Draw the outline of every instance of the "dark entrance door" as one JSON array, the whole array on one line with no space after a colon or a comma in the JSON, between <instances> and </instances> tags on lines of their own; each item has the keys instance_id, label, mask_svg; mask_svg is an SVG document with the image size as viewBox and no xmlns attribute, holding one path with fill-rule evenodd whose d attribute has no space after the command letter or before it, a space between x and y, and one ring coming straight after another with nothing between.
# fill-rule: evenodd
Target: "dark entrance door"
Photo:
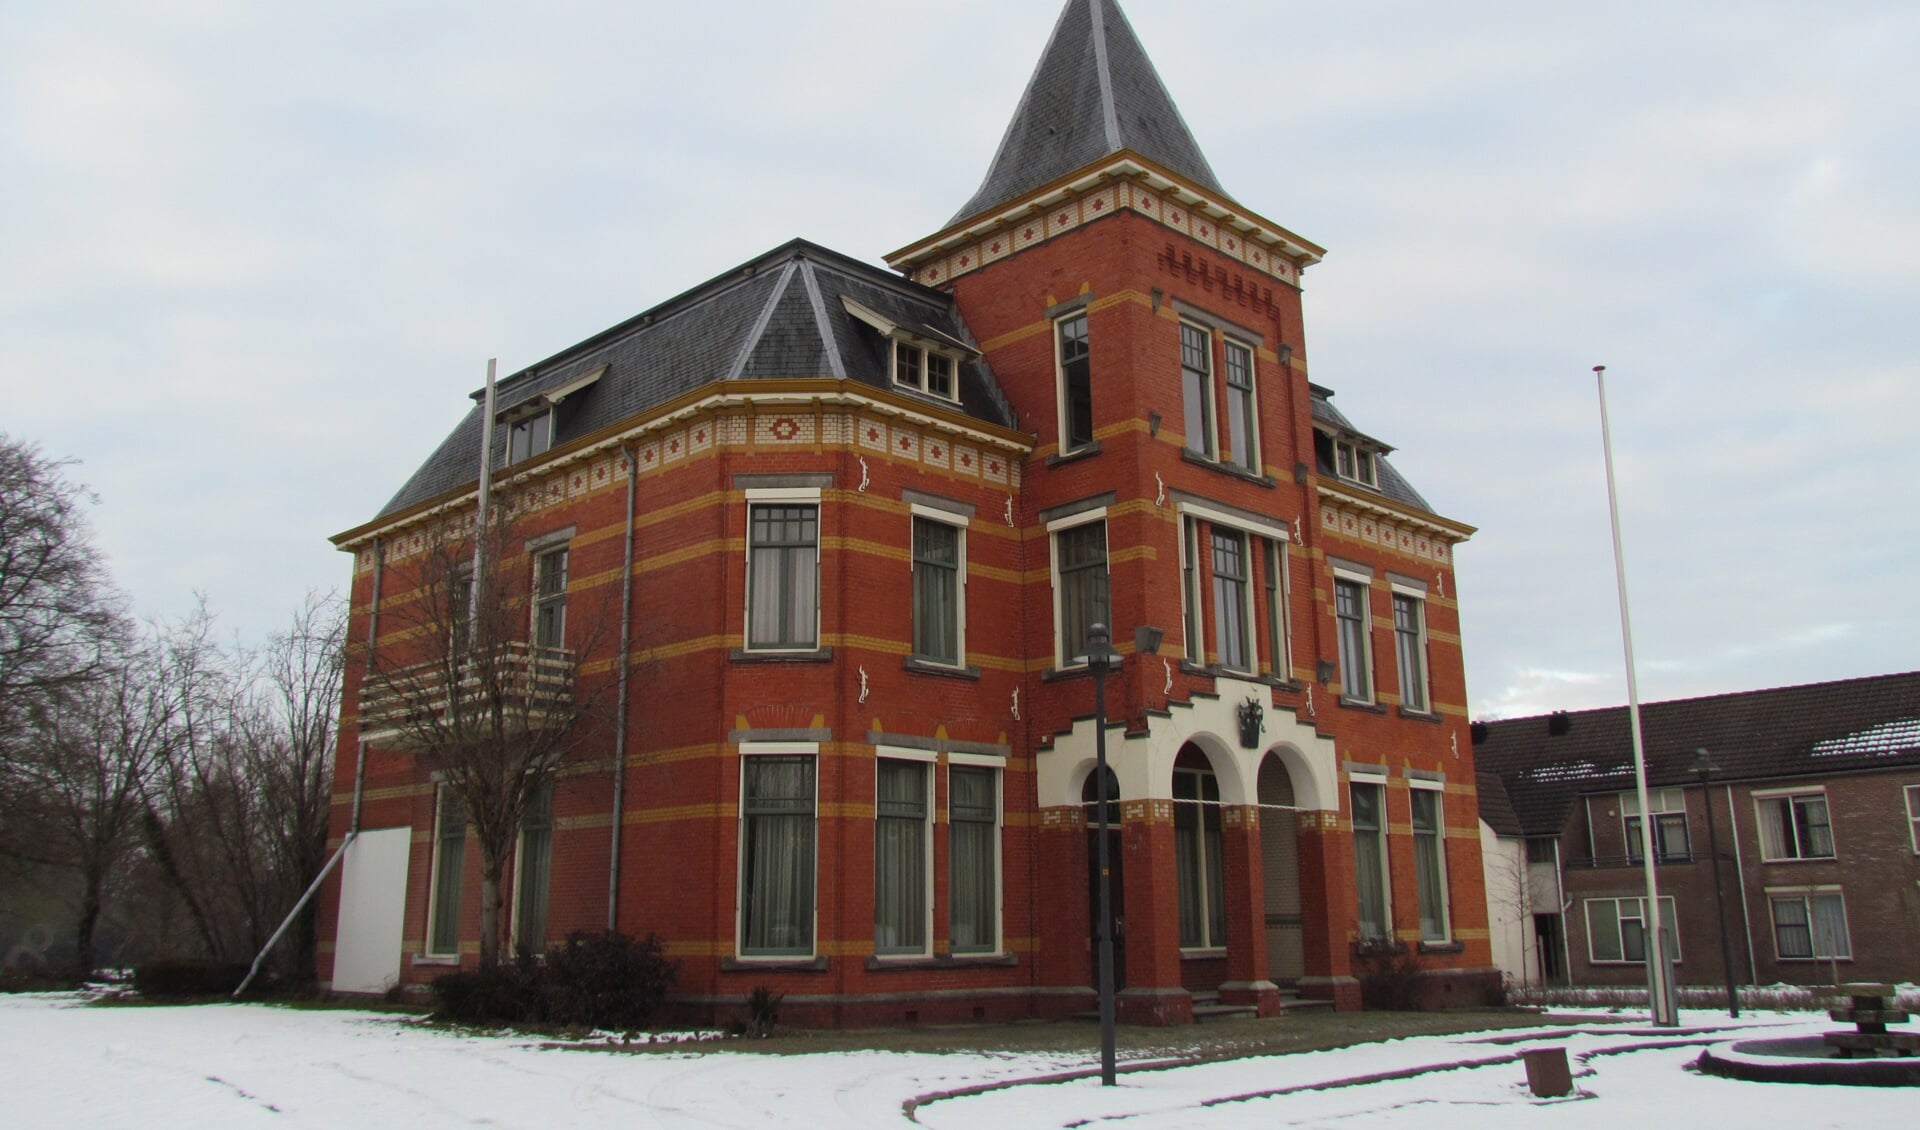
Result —
<instances>
[{"instance_id":1,"label":"dark entrance door","mask_svg":"<svg viewBox=\"0 0 1920 1130\"><path fill-rule=\"evenodd\" d=\"M1108 778L1108 845L1115 990L1125 987L1124 875L1122 838L1117 780L1109 769ZM1099 894L1098 847L1100 832L1095 778L1091 774L1083 790L1083 807L1087 820L1086 840L1088 885L1089 977L1094 987L1098 988Z\"/></svg>"}]
</instances>

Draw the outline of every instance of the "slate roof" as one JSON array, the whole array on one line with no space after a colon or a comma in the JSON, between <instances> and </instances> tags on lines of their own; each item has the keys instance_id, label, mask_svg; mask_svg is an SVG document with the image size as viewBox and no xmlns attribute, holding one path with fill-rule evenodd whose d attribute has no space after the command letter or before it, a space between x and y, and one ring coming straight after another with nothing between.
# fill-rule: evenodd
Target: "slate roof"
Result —
<instances>
[{"instance_id":1,"label":"slate roof","mask_svg":"<svg viewBox=\"0 0 1920 1130\"><path fill-rule=\"evenodd\" d=\"M1436 513L1428 502L1384 457L1392 448L1355 427L1331 402L1333 392L1321 386L1311 385L1311 407L1313 420L1378 446L1380 452L1376 457L1378 492L1391 500L1431 513ZM1328 479L1338 479L1330 451L1324 451L1316 444L1317 473ZM1340 480L1344 487L1363 492L1371 488L1349 480Z\"/></svg>"},{"instance_id":2,"label":"slate roof","mask_svg":"<svg viewBox=\"0 0 1920 1130\"><path fill-rule=\"evenodd\" d=\"M1225 193L1117 3L1112 0L1068 0L1021 99L983 183L949 223L959 223L1119 151L1128 149L1226 199Z\"/></svg>"},{"instance_id":3,"label":"slate roof","mask_svg":"<svg viewBox=\"0 0 1920 1130\"><path fill-rule=\"evenodd\" d=\"M1477 773L1476 787L1480 818L1499 836L1519 838L1525 835L1524 827L1514 809L1501 778L1495 774L1480 769Z\"/></svg>"},{"instance_id":4,"label":"slate roof","mask_svg":"<svg viewBox=\"0 0 1920 1130\"><path fill-rule=\"evenodd\" d=\"M846 296L910 330L923 329L970 344L974 343L951 297L802 240L795 240L497 383L496 414L606 366L598 382L564 400L555 446L619 422L707 384L725 379L844 378L914 396L920 395L891 384L887 341L875 330L848 313L841 299ZM380 512L382 517L476 482L483 410L478 403ZM958 365L959 410L974 418L1007 428L1018 424L985 361L977 358ZM496 425L492 455L495 468L504 463L506 429ZM927 403L953 409L952 402L926 396Z\"/></svg>"},{"instance_id":5,"label":"slate roof","mask_svg":"<svg viewBox=\"0 0 1920 1130\"><path fill-rule=\"evenodd\" d=\"M1650 786L1697 784L1693 763L1696 748L1707 747L1717 767L1713 779L1750 781L1920 765L1920 671L1642 705L1643 738ZM1566 713L1566 733L1551 735L1548 715L1477 723L1475 753L1478 771L1498 776L1525 833L1534 836L1559 835L1572 803L1583 794L1629 790L1634 786L1628 713L1624 706Z\"/></svg>"}]
</instances>

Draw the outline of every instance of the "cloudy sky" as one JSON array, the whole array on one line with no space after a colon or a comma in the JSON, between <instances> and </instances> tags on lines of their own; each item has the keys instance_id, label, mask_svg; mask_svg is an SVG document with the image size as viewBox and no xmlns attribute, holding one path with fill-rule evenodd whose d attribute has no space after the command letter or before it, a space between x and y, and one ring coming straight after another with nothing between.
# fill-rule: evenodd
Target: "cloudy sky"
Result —
<instances>
[{"instance_id":1,"label":"cloudy sky","mask_svg":"<svg viewBox=\"0 0 1920 1130\"><path fill-rule=\"evenodd\" d=\"M1394 461L1442 512L1481 527L1459 557L1471 706L1476 717L1620 702L1625 693L1592 365L1607 368L1642 694L1649 700L1914 669L1919 635L1920 289L1920 7L1907 0L1573 4L1124 0L1127 12L1229 193L1330 250L1306 276L1310 369L1358 426L1399 446ZM143 615L177 616L203 591L230 631L252 638L278 625L308 589L344 586L349 564L325 539L372 516L463 412L492 355L507 372L535 361L796 235L871 261L939 227L975 188L1056 17L1053 0L493 3L9 0L0 19L0 429L81 461L98 542Z\"/></svg>"}]
</instances>

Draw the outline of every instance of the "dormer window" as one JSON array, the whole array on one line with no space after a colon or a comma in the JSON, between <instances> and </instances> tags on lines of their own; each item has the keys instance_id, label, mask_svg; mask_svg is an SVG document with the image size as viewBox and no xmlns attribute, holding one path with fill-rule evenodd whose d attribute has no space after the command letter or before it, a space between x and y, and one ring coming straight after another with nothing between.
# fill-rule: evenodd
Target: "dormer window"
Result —
<instances>
[{"instance_id":1,"label":"dormer window","mask_svg":"<svg viewBox=\"0 0 1920 1130\"><path fill-rule=\"evenodd\" d=\"M1338 439L1334 443L1336 459L1336 472L1340 478L1371 487L1378 488L1377 463L1374 451L1350 440Z\"/></svg>"},{"instance_id":2,"label":"dormer window","mask_svg":"<svg viewBox=\"0 0 1920 1130\"><path fill-rule=\"evenodd\" d=\"M515 420L509 425L508 436L507 465L518 463L549 450L552 444L552 427L553 411L547 410Z\"/></svg>"},{"instance_id":3,"label":"dormer window","mask_svg":"<svg viewBox=\"0 0 1920 1130\"><path fill-rule=\"evenodd\" d=\"M956 399L953 377L954 365L952 357L896 338L893 353L894 362L893 383L950 400Z\"/></svg>"},{"instance_id":4,"label":"dormer window","mask_svg":"<svg viewBox=\"0 0 1920 1130\"><path fill-rule=\"evenodd\" d=\"M902 324L844 295L841 302L849 314L878 333L886 344L891 384L950 401L959 401L955 369L961 359L978 356L978 350L938 327L921 323Z\"/></svg>"}]
</instances>

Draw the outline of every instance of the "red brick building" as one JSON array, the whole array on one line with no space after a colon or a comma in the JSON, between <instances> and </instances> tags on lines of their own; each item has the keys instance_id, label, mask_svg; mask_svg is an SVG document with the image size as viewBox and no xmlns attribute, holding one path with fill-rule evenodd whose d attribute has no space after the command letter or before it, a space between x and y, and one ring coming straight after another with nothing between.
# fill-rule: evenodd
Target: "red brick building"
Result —
<instances>
[{"instance_id":1,"label":"red brick building","mask_svg":"<svg viewBox=\"0 0 1920 1130\"><path fill-rule=\"evenodd\" d=\"M1900 674L1648 704L1641 709L1657 882L1679 984L1717 986L1727 979L1720 938L1724 919L1735 984L1920 981L1920 671ZM1516 945L1496 947L1507 972L1530 983L1639 986L1645 984L1645 892L1627 711L1620 707L1476 724L1484 819L1502 844L1486 856L1529 860L1525 865L1490 864L1486 885L1497 925L1511 923ZM1706 749L1710 765L1704 780L1696 754Z\"/></svg>"},{"instance_id":2,"label":"red brick building","mask_svg":"<svg viewBox=\"0 0 1920 1130\"><path fill-rule=\"evenodd\" d=\"M1091 867L1095 684L1086 664L1088 626L1110 624L1116 657L1106 683L1122 1021L1183 1023L1200 1000L1274 1011L1285 991L1356 1007L1367 954L1417 953L1439 1000L1476 1001L1491 973L1453 566L1454 547L1473 531L1435 512L1309 377L1299 276L1323 251L1225 193L1115 3L1070 0L979 191L944 228L887 256L890 272L796 241L499 382L490 466L518 507L506 567L519 570L530 652L569 655L578 695L627 704L612 726L582 728L530 818L506 897L511 938L535 951L576 928L659 932L683 964L674 1001L687 1014L731 1017L755 985L782 989L791 1021L841 1024L1054 1015L1092 1006ZM361 833L322 927L337 989L424 981L478 952L474 852L429 774L362 699L358 665L345 693L344 732L362 734L366 770L356 810L354 758L341 757L334 834ZM403 613L422 599L430 549L473 523L485 413L478 407L374 520L334 539L355 557L352 633L368 660L419 644Z\"/></svg>"}]
</instances>

